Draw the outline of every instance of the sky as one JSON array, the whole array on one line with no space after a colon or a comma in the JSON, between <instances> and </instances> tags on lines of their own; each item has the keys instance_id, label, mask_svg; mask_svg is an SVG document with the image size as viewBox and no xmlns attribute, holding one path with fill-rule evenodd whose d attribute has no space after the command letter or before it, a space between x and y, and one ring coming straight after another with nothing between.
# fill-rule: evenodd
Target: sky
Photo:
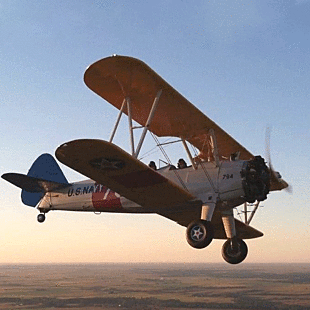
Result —
<instances>
[{"instance_id":1,"label":"sky","mask_svg":"<svg viewBox=\"0 0 310 310\"><path fill-rule=\"evenodd\" d=\"M310 22L309 17L310 1L306 0L182 1L171 0L101 1L41 1L11 0L0 2L0 174L11 172L26 173L36 158L43 153L54 154L57 147L67 141L82 138L92 138L108 140L118 114L117 110L87 88L83 81L84 70L93 62L113 54L131 56L142 60L210 118L251 152L265 156L265 133L267 127L271 127L271 154L273 166L293 188L293 193L281 192L271 193L250 224L264 233L264 237L247 241L249 253L245 263L310 263L310 213L308 204L310 165L310 89ZM224 262L221 256L222 240L214 240L208 248L197 251L188 245L185 238L185 228L157 215L140 215L77 213L57 211L48 213L44 224L36 222L37 210L23 205L20 199L20 189L0 178L0 263L136 262L178 262L195 263ZM115 139L116 144L130 152L127 123L123 121ZM84 180L83 176L60 164L69 182ZM141 154L153 147L149 136ZM172 161L176 160L179 150L172 149ZM151 157L142 158L147 162L160 154L155 152Z\"/></svg>"}]
</instances>

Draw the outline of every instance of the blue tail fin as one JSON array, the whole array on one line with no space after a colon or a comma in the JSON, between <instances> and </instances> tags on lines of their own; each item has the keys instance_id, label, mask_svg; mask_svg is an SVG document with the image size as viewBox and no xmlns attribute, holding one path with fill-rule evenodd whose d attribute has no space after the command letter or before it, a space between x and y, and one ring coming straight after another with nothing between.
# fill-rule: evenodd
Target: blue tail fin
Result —
<instances>
[{"instance_id":1,"label":"blue tail fin","mask_svg":"<svg viewBox=\"0 0 310 310\"><path fill-rule=\"evenodd\" d=\"M56 161L51 154L43 154L38 157L29 170L27 176L31 177L59 183L68 184L68 182ZM27 205L35 207L40 200L41 200L45 193L43 192L28 192L23 189L21 194L22 202Z\"/></svg>"}]
</instances>

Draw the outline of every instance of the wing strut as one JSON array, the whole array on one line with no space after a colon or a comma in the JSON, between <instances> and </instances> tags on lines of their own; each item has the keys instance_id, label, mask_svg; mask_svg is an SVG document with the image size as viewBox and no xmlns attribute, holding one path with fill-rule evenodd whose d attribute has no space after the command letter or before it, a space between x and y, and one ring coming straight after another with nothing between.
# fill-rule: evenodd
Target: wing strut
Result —
<instances>
[{"instance_id":1,"label":"wing strut","mask_svg":"<svg viewBox=\"0 0 310 310\"><path fill-rule=\"evenodd\" d=\"M120 110L119 113L118 117L113 130L111 134L109 142L111 143L112 142L114 137L120 121L121 117L123 113L126 101L126 99L124 99Z\"/></svg>"},{"instance_id":2,"label":"wing strut","mask_svg":"<svg viewBox=\"0 0 310 310\"><path fill-rule=\"evenodd\" d=\"M151 109L146 123L144 127L144 129L141 135L141 137L135 153L135 157L137 158L139 154L141 148L145 138L146 134L151 123L155 114L156 109L159 102L160 97L162 93L162 89L160 89L157 93L155 98Z\"/></svg>"},{"instance_id":3,"label":"wing strut","mask_svg":"<svg viewBox=\"0 0 310 310\"><path fill-rule=\"evenodd\" d=\"M155 97L145 125L145 126L134 127L132 123L133 118L132 117L131 104L131 100L129 96L126 96L123 101L115 125L111 134L109 142L111 143L113 140L121 119L122 114L124 113L125 107L127 107L128 123L129 128L130 142L132 154L133 157L137 158L141 149L142 146L145 139L146 134L150 126L155 114L157 106L158 106L159 100L162 93L162 89L160 89L157 93ZM142 133L136 150L135 150L133 130L137 128L143 128L143 132Z\"/></svg>"},{"instance_id":4,"label":"wing strut","mask_svg":"<svg viewBox=\"0 0 310 310\"><path fill-rule=\"evenodd\" d=\"M217 167L219 167L219 154L218 149L217 142L215 134L214 129L211 128L209 131L210 141L211 148L213 157Z\"/></svg>"},{"instance_id":5,"label":"wing strut","mask_svg":"<svg viewBox=\"0 0 310 310\"><path fill-rule=\"evenodd\" d=\"M248 225L250 225L251 222L254 217L255 214L260 205L260 201L256 201L255 203L251 203L245 202L243 206L243 209L239 210L237 209L239 208L235 208L237 212L237 215L239 215L241 221ZM244 220L242 220L241 214L244 214Z\"/></svg>"},{"instance_id":6,"label":"wing strut","mask_svg":"<svg viewBox=\"0 0 310 310\"><path fill-rule=\"evenodd\" d=\"M249 218L246 222L246 224L247 224L249 225L253 218L259 206L260 202L261 201L257 201L254 206L254 208L252 212L251 213L251 214Z\"/></svg>"},{"instance_id":7,"label":"wing strut","mask_svg":"<svg viewBox=\"0 0 310 310\"><path fill-rule=\"evenodd\" d=\"M189 159L190 159L192 166L194 170L197 170L197 166L189 150L188 146L186 142L187 141L182 138L181 140L184 147L184 149L185 149Z\"/></svg>"},{"instance_id":8,"label":"wing strut","mask_svg":"<svg viewBox=\"0 0 310 310\"><path fill-rule=\"evenodd\" d=\"M129 97L126 97L127 106L128 122L129 126L130 140L131 148L132 152L132 156L134 156L135 152L134 147L134 140L133 129L134 129L132 125L132 120L131 105L131 101Z\"/></svg>"}]
</instances>

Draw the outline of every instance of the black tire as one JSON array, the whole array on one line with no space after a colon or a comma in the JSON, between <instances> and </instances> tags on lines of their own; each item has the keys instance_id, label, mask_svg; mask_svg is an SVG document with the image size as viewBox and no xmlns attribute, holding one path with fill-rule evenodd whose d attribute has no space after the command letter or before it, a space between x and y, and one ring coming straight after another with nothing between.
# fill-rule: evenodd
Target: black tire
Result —
<instances>
[{"instance_id":1,"label":"black tire","mask_svg":"<svg viewBox=\"0 0 310 310\"><path fill-rule=\"evenodd\" d=\"M242 262L246 257L248 253L248 248L246 244L242 239L237 238L233 241L235 242L236 249L232 249L232 242L230 239L226 241L223 245L222 250L222 256L226 262L230 263L231 264L238 264Z\"/></svg>"},{"instance_id":2,"label":"black tire","mask_svg":"<svg viewBox=\"0 0 310 310\"><path fill-rule=\"evenodd\" d=\"M43 223L45 220L45 214L41 214L43 213L39 214L37 217L37 221L40 223Z\"/></svg>"},{"instance_id":3,"label":"black tire","mask_svg":"<svg viewBox=\"0 0 310 310\"><path fill-rule=\"evenodd\" d=\"M212 242L214 235L214 230L212 225L209 221L201 220L197 220L199 221L194 221L189 224L187 228L186 235L187 242L193 247L197 249L201 249L206 247Z\"/></svg>"}]
</instances>

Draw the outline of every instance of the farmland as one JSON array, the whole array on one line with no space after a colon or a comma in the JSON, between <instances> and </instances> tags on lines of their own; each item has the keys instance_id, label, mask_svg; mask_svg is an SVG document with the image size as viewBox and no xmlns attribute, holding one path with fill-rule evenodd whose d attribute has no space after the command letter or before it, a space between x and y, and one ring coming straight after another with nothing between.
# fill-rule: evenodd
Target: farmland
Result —
<instances>
[{"instance_id":1,"label":"farmland","mask_svg":"<svg viewBox=\"0 0 310 310\"><path fill-rule=\"evenodd\" d=\"M244 264L237 266L223 264L79 264L47 265L0 265L0 309L103 309L241 309L310 309L310 264L305 264Z\"/></svg>"}]
</instances>

